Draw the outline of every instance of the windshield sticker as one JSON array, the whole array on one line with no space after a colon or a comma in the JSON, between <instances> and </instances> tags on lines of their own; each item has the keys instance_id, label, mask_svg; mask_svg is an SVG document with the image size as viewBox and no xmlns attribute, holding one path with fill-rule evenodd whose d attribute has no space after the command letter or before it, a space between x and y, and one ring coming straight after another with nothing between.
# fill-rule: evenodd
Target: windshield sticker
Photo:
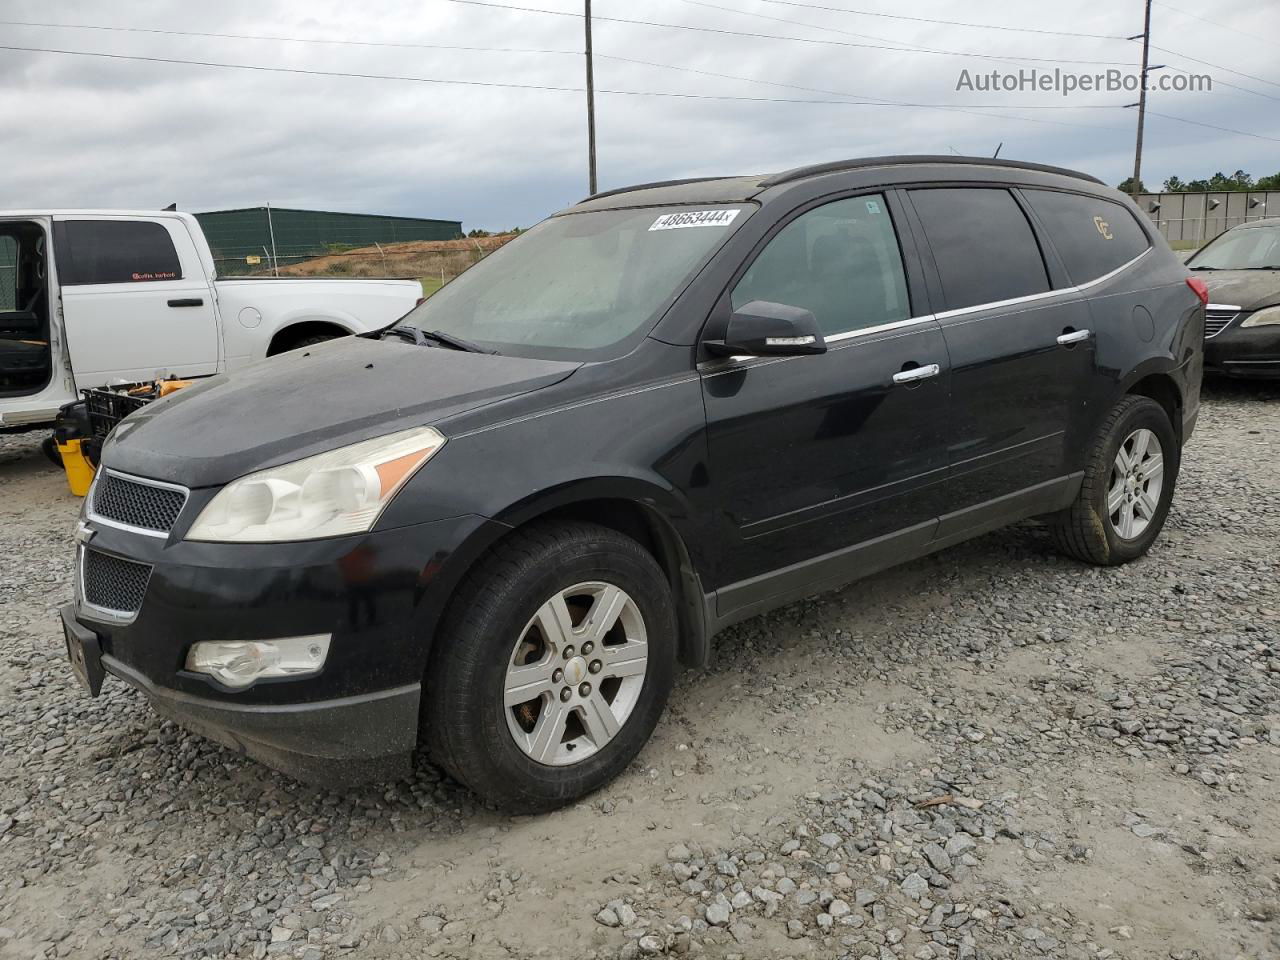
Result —
<instances>
[{"instance_id":1,"label":"windshield sticker","mask_svg":"<svg viewBox=\"0 0 1280 960\"><path fill-rule=\"evenodd\" d=\"M660 216L649 228L650 232L654 231L698 227L725 227L731 224L741 211L737 209L719 209L715 210L687 211Z\"/></svg>"},{"instance_id":2,"label":"windshield sticker","mask_svg":"<svg viewBox=\"0 0 1280 960\"><path fill-rule=\"evenodd\" d=\"M877 215L880 213L880 209L878 201L874 200L867 200L865 204L868 212L873 215Z\"/></svg>"}]
</instances>

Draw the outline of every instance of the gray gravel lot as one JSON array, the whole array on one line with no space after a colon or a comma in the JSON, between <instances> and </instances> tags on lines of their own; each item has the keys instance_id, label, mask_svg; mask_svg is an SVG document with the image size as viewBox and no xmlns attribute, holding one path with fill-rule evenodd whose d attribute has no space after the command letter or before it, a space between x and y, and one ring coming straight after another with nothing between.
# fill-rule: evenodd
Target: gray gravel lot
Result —
<instances>
[{"instance_id":1,"label":"gray gravel lot","mask_svg":"<svg viewBox=\"0 0 1280 960\"><path fill-rule=\"evenodd\" d=\"M547 817L511 818L485 809L423 761L413 779L340 795L302 786L154 717L138 694L111 680L98 700L82 699L65 664L54 608L70 598L71 528L78 505L31 438L0 438L0 536L5 554L0 620L0 955L19 957L600 957L701 954L708 957L1051 958L1280 958L1280 386L1209 385L1199 430L1187 451L1171 522L1150 557L1121 569L1093 570L1057 556L1034 524L1010 529L738 627L718 638L715 666L683 675L655 738L622 778L584 803Z\"/></svg>"}]
</instances>

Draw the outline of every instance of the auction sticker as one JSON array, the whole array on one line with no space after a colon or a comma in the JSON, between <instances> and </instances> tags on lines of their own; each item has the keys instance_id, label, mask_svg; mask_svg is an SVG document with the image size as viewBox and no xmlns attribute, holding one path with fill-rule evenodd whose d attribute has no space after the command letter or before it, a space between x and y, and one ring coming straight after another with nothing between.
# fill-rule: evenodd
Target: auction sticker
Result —
<instances>
[{"instance_id":1,"label":"auction sticker","mask_svg":"<svg viewBox=\"0 0 1280 960\"><path fill-rule=\"evenodd\" d=\"M725 227L731 224L739 213L740 209L718 209L714 210L686 211L662 215L649 228L650 232L654 231L698 227Z\"/></svg>"}]
</instances>

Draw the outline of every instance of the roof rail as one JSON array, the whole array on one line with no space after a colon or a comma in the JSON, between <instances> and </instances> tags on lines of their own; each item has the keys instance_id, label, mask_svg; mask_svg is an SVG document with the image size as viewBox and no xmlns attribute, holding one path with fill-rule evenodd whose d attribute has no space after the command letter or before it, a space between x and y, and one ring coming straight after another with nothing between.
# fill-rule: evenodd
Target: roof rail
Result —
<instances>
[{"instance_id":1,"label":"roof rail","mask_svg":"<svg viewBox=\"0 0 1280 960\"><path fill-rule=\"evenodd\" d=\"M1105 186L1105 182L1086 174L1065 168L1035 163L988 157L968 157L952 155L897 155L836 161L799 167L776 174L762 181L761 188L767 188L827 173L878 166L913 164L944 164L993 166L1031 170L1062 175L1084 180Z\"/></svg>"},{"instance_id":2,"label":"roof rail","mask_svg":"<svg viewBox=\"0 0 1280 960\"><path fill-rule=\"evenodd\" d=\"M583 199L580 203L624 193L632 192L647 189L678 186L717 180L732 179L724 176L707 176L643 183L621 187L606 191L597 192Z\"/></svg>"}]
</instances>

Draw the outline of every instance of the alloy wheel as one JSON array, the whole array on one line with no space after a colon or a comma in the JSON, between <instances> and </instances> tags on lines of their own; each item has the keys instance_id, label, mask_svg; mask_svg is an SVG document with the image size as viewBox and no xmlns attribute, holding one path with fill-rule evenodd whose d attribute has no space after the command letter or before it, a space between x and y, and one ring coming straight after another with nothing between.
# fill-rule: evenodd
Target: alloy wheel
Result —
<instances>
[{"instance_id":1,"label":"alloy wheel","mask_svg":"<svg viewBox=\"0 0 1280 960\"><path fill-rule=\"evenodd\" d=\"M541 605L515 642L504 676L503 703L508 729L517 746L534 761L553 767L579 763L601 750L616 737L637 704L648 667L648 644L644 620L634 600L617 585L595 581L574 585L553 595Z\"/></svg>"},{"instance_id":2,"label":"alloy wheel","mask_svg":"<svg viewBox=\"0 0 1280 960\"><path fill-rule=\"evenodd\" d=\"M1163 485L1163 449L1157 436L1150 429L1140 428L1129 435L1117 450L1110 477L1107 496L1107 511L1111 525L1118 536L1127 541L1140 537L1155 518L1160 502Z\"/></svg>"}]
</instances>

